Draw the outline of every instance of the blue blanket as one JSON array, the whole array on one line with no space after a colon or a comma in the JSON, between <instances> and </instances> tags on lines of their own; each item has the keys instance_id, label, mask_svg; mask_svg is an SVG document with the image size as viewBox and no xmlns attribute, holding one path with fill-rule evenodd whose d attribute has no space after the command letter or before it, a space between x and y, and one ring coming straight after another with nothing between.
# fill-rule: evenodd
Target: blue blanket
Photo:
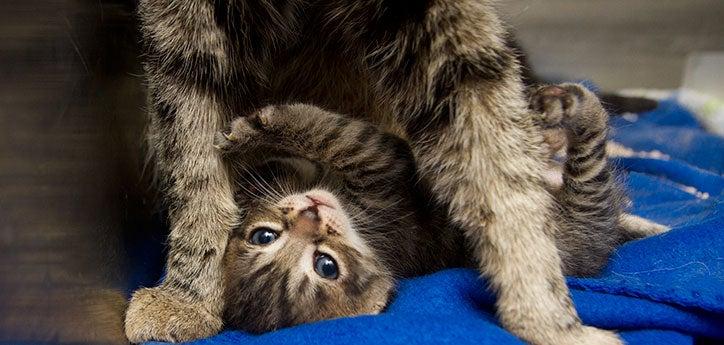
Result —
<instances>
[{"instance_id":1,"label":"blue blanket","mask_svg":"<svg viewBox=\"0 0 724 345\"><path fill-rule=\"evenodd\" d=\"M697 337L724 341L724 206L721 202L724 188L724 139L705 133L691 114L673 101L663 101L655 111L635 118L617 118L612 121L615 140L636 151L657 150L667 155L666 159L631 157L617 159L627 183L633 203L632 212L673 227L672 231L662 235L625 244L613 254L606 269L596 278L569 278L568 282L577 309L584 323L602 328L618 330L628 344L692 344ZM523 344L520 340L499 326L494 315L493 298L476 272L466 269L450 269L430 275L402 281L399 286L399 294L386 312L380 315L338 319L297 326L257 336L237 331L228 331L193 344L363 344Z\"/></svg>"}]
</instances>

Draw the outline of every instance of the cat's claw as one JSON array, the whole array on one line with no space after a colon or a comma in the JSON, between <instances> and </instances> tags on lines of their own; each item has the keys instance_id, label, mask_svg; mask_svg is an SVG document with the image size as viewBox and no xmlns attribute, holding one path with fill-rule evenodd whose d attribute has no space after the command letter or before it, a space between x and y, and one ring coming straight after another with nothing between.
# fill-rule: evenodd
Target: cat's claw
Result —
<instances>
[{"instance_id":1,"label":"cat's claw","mask_svg":"<svg viewBox=\"0 0 724 345\"><path fill-rule=\"evenodd\" d=\"M255 115L247 117L239 117L233 120L228 131L224 132L217 132L214 138L213 146L216 148L223 151L226 151L238 148L252 141L252 138L259 134L254 122L256 122Z\"/></svg>"},{"instance_id":2,"label":"cat's claw","mask_svg":"<svg viewBox=\"0 0 724 345\"><path fill-rule=\"evenodd\" d=\"M229 134L222 132L217 132L215 135L213 143L214 148L218 150L222 150L222 151L230 149L233 144L232 142Z\"/></svg>"},{"instance_id":3,"label":"cat's claw","mask_svg":"<svg viewBox=\"0 0 724 345\"><path fill-rule=\"evenodd\" d=\"M260 127L265 128L270 126L273 114L276 112L276 106L266 106L251 116Z\"/></svg>"},{"instance_id":4,"label":"cat's claw","mask_svg":"<svg viewBox=\"0 0 724 345\"><path fill-rule=\"evenodd\" d=\"M284 122L280 123L280 116L278 116L279 106L267 106L247 116L238 117L231 122L228 131L224 132L217 132L213 145L218 149L223 151L240 150L258 145L265 134L273 134L279 126L284 126Z\"/></svg>"}]
</instances>

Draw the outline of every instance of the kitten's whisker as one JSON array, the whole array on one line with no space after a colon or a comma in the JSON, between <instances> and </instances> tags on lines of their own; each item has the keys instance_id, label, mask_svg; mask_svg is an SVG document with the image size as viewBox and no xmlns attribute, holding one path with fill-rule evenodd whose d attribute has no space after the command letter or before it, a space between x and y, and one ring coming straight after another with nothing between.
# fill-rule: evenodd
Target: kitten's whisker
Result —
<instances>
[{"instance_id":1,"label":"kitten's whisker","mask_svg":"<svg viewBox=\"0 0 724 345\"><path fill-rule=\"evenodd\" d=\"M398 199L393 202L389 204L382 208L378 209L373 213L367 214L367 211L371 209L372 207L373 206L369 206L363 210L356 214L349 218L353 219L357 219L359 217L363 217L368 219L375 218L379 217L384 212L388 210L393 207L397 206L399 203L403 201L402 199Z\"/></svg>"},{"instance_id":2,"label":"kitten's whisker","mask_svg":"<svg viewBox=\"0 0 724 345\"><path fill-rule=\"evenodd\" d=\"M392 231L386 232L381 232L377 231L378 229L382 229L387 227L391 224L398 221L403 220L413 215L415 213L413 212L409 212L403 215L399 216L398 216L386 222L381 223L377 223L370 227L366 227L362 228L363 230L370 231L375 230L373 233L375 235L384 235L390 232L396 231L398 229L389 229Z\"/></svg>"},{"instance_id":3,"label":"kitten's whisker","mask_svg":"<svg viewBox=\"0 0 724 345\"><path fill-rule=\"evenodd\" d=\"M264 183L260 181L261 177L257 178L255 171L248 169L244 168L244 173L240 174L240 178L247 184L252 185L259 187L259 191L253 191L248 188L243 184L238 184L240 188L242 188L251 196L267 201L273 201L275 198L281 200L281 195L277 192L268 188Z\"/></svg>"},{"instance_id":4,"label":"kitten's whisker","mask_svg":"<svg viewBox=\"0 0 724 345\"><path fill-rule=\"evenodd\" d=\"M280 199L284 197L276 191L260 176L258 176L257 172L254 170L248 170L250 174L249 175L250 177L254 179L255 184L263 190L267 195L274 196Z\"/></svg>"}]
</instances>

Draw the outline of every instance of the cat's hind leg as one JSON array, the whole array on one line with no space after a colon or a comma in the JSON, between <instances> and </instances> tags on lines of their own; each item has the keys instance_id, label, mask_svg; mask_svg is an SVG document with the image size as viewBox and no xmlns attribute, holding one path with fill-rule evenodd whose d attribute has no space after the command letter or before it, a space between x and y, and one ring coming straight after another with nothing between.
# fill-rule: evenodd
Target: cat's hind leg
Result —
<instances>
[{"instance_id":1,"label":"cat's hind leg","mask_svg":"<svg viewBox=\"0 0 724 345\"><path fill-rule=\"evenodd\" d=\"M560 185L553 189L560 208L561 230L556 237L567 274L584 275L593 274L605 264L612 250L618 245L629 240L648 236L666 231L667 227L623 212L628 200L608 159L606 148L609 128L608 123L609 115L595 94L582 85L571 83L540 87L531 93L530 106L534 111L539 125L549 138L558 138L550 142L562 142L567 153L562 166Z\"/></svg>"},{"instance_id":2,"label":"cat's hind leg","mask_svg":"<svg viewBox=\"0 0 724 345\"><path fill-rule=\"evenodd\" d=\"M621 241L621 234L616 231L619 216L625 204L625 196L615 177L606 155L606 144L608 132L608 113L604 110L595 94L578 84L567 83L558 85L541 87L531 93L530 106L541 119L545 131L559 131L566 143L566 157L563 163L561 185L554 193L559 207L558 215L560 227L559 232L555 235L566 273L576 275L589 275L598 271L606 262L611 252Z\"/></svg>"}]
</instances>

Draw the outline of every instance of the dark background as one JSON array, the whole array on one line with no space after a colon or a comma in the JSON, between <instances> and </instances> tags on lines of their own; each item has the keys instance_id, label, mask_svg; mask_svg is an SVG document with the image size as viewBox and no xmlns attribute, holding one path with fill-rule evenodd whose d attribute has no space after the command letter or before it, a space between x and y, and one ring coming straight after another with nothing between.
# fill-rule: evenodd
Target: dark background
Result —
<instances>
[{"instance_id":1,"label":"dark background","mask_svg":"<svg viewBox=\"0 0 724 345\"><path fill-rule=\"evenodd\" d=\"M153 168L145 164L143 131L145 98L132 0L44 1L5 1L0 1L0 341L107 342L123 342L121 313L128 292L139 284L152 285L158 280L165 226L152 186ZM501 10L518 31L523 44L531 54L533 65L544 75L556 77L590 78L607 88L632 87L674 88L680 85L687 54L699 50L724 50L724 0L620 0L598 1L565 0L521 1L500 1Z\"/></svg>"},{"instance_id":2,"label":"dark background","mask_svg":"<svg viewBox=\"0 0 724 345\"><path fill-rule=\"evenodd\" d=\"M0 341L43 340L71 343L86 341L101 342L122 341L121 314L127 291L139 283L153 284L157 278L161 248L152 244L162 242L164 225L160 221L150 180L153 176L152 166L144 167L145 157L143 136L145 100L133 1L104 1L0 1Z\"/></svg>"}]
</instances>

